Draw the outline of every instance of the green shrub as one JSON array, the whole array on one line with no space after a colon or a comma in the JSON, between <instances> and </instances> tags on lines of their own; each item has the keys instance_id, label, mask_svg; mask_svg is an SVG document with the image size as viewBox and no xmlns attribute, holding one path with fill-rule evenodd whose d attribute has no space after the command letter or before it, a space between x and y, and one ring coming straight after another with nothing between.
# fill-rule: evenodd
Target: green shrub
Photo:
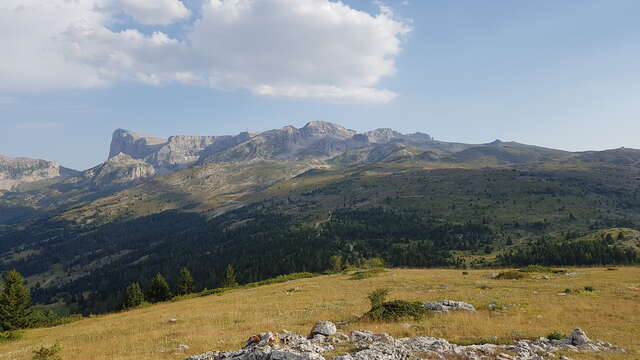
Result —
<instances>
[{"instance_id":1,"label":"green shrub","mask_svg":"<svg viewBox=\"0 0 640 360\"><path fill-rule=\"evenodd\" d=\"M376 258L372 258L365 260L364 265L367 268L384 268L385 266L385 260L379 257L374 257Z\"/></svg>"},{"instance_id":2,"label":"green shrub","mask_svg":"<svg viewBox=\"0 0 640 360\"><path fill-rule=\"evenodd\" d=\"M360 280L373 277L377 275L386 271L387 270L385 270L381 268L377 268L377 269L368 270L364 271L360 271L353 274L350 278L350 280Z\"/></svg>"},{"instance_id":3,"label":"green shrub","mask_svg":"<svg viewBox=\"0 0 640 360\"><path fill-rule=\"evenodd\" d=\"M390 290L386 288L379 288L374 290L368 294L368 299L370 300L371 306L371 310L372 310L378 307L382 306L386 299L386 298L390 292Z\"/></svg>"},{"instance_id":4,"label":"green shrub","mask_svg":"<svg viewBox=\"0 0 640 360\"><path fill-rule=\"evenodd\" d=\"M469 272L465 271L464 272L463 270L462 275L469 275Z\"/></svg>"},{"instance_id":5,"label":"green shrub","mask_svg":"<svg viewBox=\"0 0 640 360\"><path fill-rule=\"evenodd\" d=\"M556 331L554 331L546 336L547 339L552 340L560 340L564 338L566 336Z\"/></svg>"},{"instance_id":6,"label":"green shrub","mask_svg":"<svg viewBox=\"0 0 640 360\"><path fill-rule=\"evenodd\" d=\"M65 316L58 313L50 309L46 310L38 310L34 311L31 315L31 327L35 328L42 327L52 327L70 323L84 318L81 314L74 314Z\"/></svg>"},{"instance_id":7,"label":"green shrub","mask_svg":"<svg viewBox=\"0 0 640 360\"><path fill-rule=\"evenodd\" d=\"M59 354L62 348L58 343L48 348L46 347L41 347L40 349L33 351L34 357L31 359L36 360L62 360L62 358Z\"/></svg>"},{"instance_id":8,"label":"green shrub","mask_svg":"<svg viewBox=\"0 0 640 360\"><path fill-rule=\"evenodd\" d=\"M252 287L273 284L282 283L294 280L309 278L316 277L319 275L317 274L306 272L302 272L300 273L294 273L282 275L264 280L247 284L242 287Z\"/></svg>"},{"instance_id":9,"label":"green shrub","mask_svg":"<svg viewBox=\"0 0 640 360\"><path fill-rule=\"evenodd\" d=\"M345 267L344 262L342 256L338 255L334 255L329 258L328 264L329 263L328 267L327 272L332 273L338 273L343 271Z\"/></svg>"},{"instance_id":10,"label":"green shrub","mask_svg":"<svg viewBox=\"0 0 640 360\"><path fill-rule=\"evenodd\" d=\"M497 275L496 279L521 279L525 277L526 276L522 273L517 271L504 271L506 272L501 272Z\"/></svg>"},{"instance_id":11,"label":"green shrub","mask_svg":"<svg viewBox=\"0 0 640 360\"><path fill-rule=\"evenodd\" d=\"M0 342L6 342L19 340L23 338L23 332L14 330L15 331L8 331L0 332Z\"/></svg>"},{"instance_id":12,"label":"green shrub","mask_svg":"<svg viewBox=\"0 0 640 360\"><path fill-rule=\"evenodd\" d=\"M429 312L421 302L411 302L400 300L393 300L395 301L386 302L373 308L367 313L365 314L365 318L376 321L396 321L409 318L413 319L417 321L425 317Z\"/></svg>"},{"instance_id":13,"label":"green shrub","mask_svg":"<svg viewBox=\"0 0 640 360\"><path fill-rule=\"evenodd\" d=\"M594 288L591 286L585 286L584 289L585 291L592 292L594 291Z\"/></svg>"},{"instance_id":14,"label":"green shrub","mask_svg":"<svg viewBox=\"0 0 640 360\"><path fill-rule=\"evenodd\" d=\"M569 294L570 294L574 291L572 289L568 288L567 287L564 291L564 293Z\"/></svg>"}]
</instances>

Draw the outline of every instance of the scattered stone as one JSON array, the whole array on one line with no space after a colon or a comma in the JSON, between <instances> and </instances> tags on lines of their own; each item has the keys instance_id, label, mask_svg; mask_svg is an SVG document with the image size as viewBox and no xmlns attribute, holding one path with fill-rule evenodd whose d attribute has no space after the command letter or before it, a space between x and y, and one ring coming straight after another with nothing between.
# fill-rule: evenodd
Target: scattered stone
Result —
<instances>
[{"instance_id":1,"label":"scattered stone","mask_svg":"<svg viewBox=\"0 0 640 360\"><path fill-rule=\"evenodd\" d=\"M474 306L465 302L445 300L446 301L432 302L427 302L423 305L428 309L435 312L439 312L446 313L450 311L455 311L459 310L475 312L476 310Z\"/></svg>"},{"instance_id":2,"label":"scattered stone","mask_svg":"<svg viewBox=\"0 0 640 360\"><path fill-rule=\"evenodd\" d=\"M321 334L319 335L329 336L333 335L336 333L337 329L335 324L329 321L318 321L314 327L311 332L310 337L314 337L316 335Z\"/></svg>"},{"instance_id":3,"label":"scattered stone","mask_svg":"<svg viewBox=\"0 0 640 360\"><path fill-rule=\"evenodd\" d=\"M178 344L177 350L180 351L186 351L190 349L190 347L189 346L184 344L180 344L179 346Z\"/></svg>"},{"instance_id":4,"label":"scattered stone","mask_svg":"<svg viewBox=\"0 0 640 360\"><path fill-rule=\"evenodd\" d=\"M484 278L487 278L494 279L498 277L498 273L492 273L488 274L486 274L480 275Z\"/></svg>"},{"instance_id":5,"label":"scattered stone","mask_svg":"<svg viewBox=\"0 0 640 360\"><path fill-rule=\"evenodd\" d=\"M176 318L172 318L168 320L168 323L173 324L177 323L178 320Z\"/></svg>"},{"instance_id":6,"label":"scattered stone","mask_svg":"<svg viewBox=\"0 0 640 360\"><path fill-rule=\"evenodd\" d=\"M498 308L497 302L493 301L494 302L489 303L487 307L487 308L489 308L487 309L492 311L497 309L497 306Z\"/></svg>"},{"instance_id":7,"label":"scattered stone","mask_svg":"<svg viewBox=\"0 0 640 360\"><path fill-rule=\"evenodd\" d=\"M311 340L294 333L279 334L275 333L264 333L250 337L246 346L239 350L230 352L222 352L212 351L204 354L192 356L184 360L326 360L323 354L334 349L332 342L339 338L346 342L351 341L357 348L356 352L336 357L331 360L404 360L420 358L435 359L463 359L476 360L480 359L513 360L540 360L557 357L556 353L561 351L592 352L612 351L624 352L624 350L605 342L591 340L582 329L575 329L569 336L560 340L551 340L544 338L533 340L520 340L511 345L486 344L462 346L450 343L445 339L429 337L420 337L395 339L387 334L377 334L370 331L353 331L350 336L340 333L327 336L317 333ZM571 360L563 355L559 360Z\"/></svg>"}]
</instances>

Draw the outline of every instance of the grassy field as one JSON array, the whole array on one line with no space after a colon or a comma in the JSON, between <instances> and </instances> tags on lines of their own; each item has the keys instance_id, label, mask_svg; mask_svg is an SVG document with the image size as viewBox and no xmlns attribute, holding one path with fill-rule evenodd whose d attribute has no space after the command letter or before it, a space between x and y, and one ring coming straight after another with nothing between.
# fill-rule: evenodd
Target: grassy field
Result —
<instances>
[{"instance_id":1,"label":"grassy field","mask_svg":"<svg viewBox=\"0 0 640 360\"><path fill-rule=\"evenodd\" d=\"M571 355L575 359L640 359L640 267L623 267L614 271L603 268L586 268L568 269L576 275L528 273L526 279L510 280L491 279L483 276L493 272L488 270L470 270L466 276L459 270L416 270L394 269L360 280L351 280L351 274L330 275L253 288L233 290L222 294L151 306L131 311L90 318L55 328L28 330L20 341L0 343L0 359L31 359L33 349L58 343L63 347L62 356L64 360L113 359L183 359L189 355L213 350L236 349L251 335L259 332L288 330L307 334L316 320L353 321L342 327L343 331L363 329L389 333L396 337L423 335L441 337L457 343L510 342L514 339L544 336L556 330L565 334L580 326L593 338L609 342L629 350L628 354L591 354ZM379 287L386 287L393 290L389 298L421 301L450 299L470 302L480 310L475 313L437 314L419 322L375 323L354 321L357 317L368 310L367 292ZM593 287L594 292L582 291L563 296L557 295L567 289L580 290L587 286ZM497 302L499 310L489 311L486 306L493 301ZM186 351L176 351L179 344L186 344L191 348ZM179 319L176 323L168 323L171 318Z\"/></svg>"}]
</instances>

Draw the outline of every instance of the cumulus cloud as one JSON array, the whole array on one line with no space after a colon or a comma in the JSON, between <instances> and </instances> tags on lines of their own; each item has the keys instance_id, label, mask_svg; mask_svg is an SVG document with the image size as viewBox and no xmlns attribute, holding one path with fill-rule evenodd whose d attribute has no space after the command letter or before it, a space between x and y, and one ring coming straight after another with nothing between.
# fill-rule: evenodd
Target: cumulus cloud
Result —
<instances>
[{"instance_id":1,"label":"cumulus cloud","mask_svg":"<svg viewBox=\"0 0 640 360\"><path fill-rule=\"evenodd\" d=\"M141 24L148 25L167 25L186 18L190 17L190 12L184 4L179 0L118 0L116 4L122 11L133 18Z\"/></svg>"},{"instance_id":2,"label":"cumulus cloud","mask_svg":"<svg viewBox=\"0 0 640 360\"><path fill-rule=\"evenodd\" d=\"M396 96L393 92L377 87L381 79L395 73L395 60L401 50L403 36L409 32L408 24L395 18L389 7L381 6L379 14L372 14L355 10L343 3L327 0L203 0L198 18L186 24L181 39L174 38L158 29L151 33L144 33L134 27L120 31L111 31L114 9L120 9L141 24L164 24L189 17L189 10L178 0L147 1L141 0L5 0L14 6L0 5L0 44L11 33L16 39L12 50L18 50L18 56L0 55L0 90L90 87L133 81L154 85L177 83L223 89L244 89L260 96L321 99L330 101L389 102ZM35 31L20 30L24 24L37 22Z\"/></svg>"}]
</instances>

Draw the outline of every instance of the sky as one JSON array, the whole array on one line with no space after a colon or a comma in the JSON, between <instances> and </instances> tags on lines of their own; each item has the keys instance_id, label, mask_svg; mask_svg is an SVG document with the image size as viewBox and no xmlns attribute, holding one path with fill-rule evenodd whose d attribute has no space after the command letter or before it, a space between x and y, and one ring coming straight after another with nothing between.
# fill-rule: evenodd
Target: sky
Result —
<instances>
[{"instance_id":1,"label":"sky","mask_svg":"<svg viewBox=\"0 0 640 360\"><path fill-rule=\"evenodd\" d=\"M500 139L574 151L595 150L623 147L640 148L640 3L636 0L538 0L534 1L420 0L83 0L1 0L0 5L0 154L49 159L75 169L86 169L106 160L112 131L123 128L155 136L234 134L245 130L260 131L317 120L335 122L359 131L390 127L403 132L423 131L441 140L481 144Z\"/></svg>"}]
</instances>

